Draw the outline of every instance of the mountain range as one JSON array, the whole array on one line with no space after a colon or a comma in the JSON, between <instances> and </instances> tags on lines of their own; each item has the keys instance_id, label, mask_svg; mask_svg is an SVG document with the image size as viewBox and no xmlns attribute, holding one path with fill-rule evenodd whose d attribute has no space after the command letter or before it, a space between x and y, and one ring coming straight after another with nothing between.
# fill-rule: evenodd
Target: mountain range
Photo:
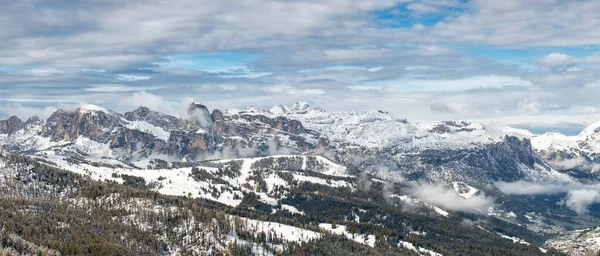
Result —
<instances>
[{"instance_id":1,"label":"mountain range","mask_svg":"<svg viewBox=\"0 0 600 256\"><path fill-rule=\"evenodd\" d=\"M567 241L574 232L585 233L599 225L600 217L595 211L599 197L597 167L600 162L600 123L592 124L576 136L567 136L557 133L533 134L527 130L454 120L431 123L413 123L382 110L329 112L300 101L290 106L278 105L268 109L249 107L242 109L212 110L198 102L191 102L185 116L175 116L140 107L130 112L120 113L94 105L83 105L72 111L58 110L45 120L34 116L24 121L15 116L0 121L0 143L4 151L2 155L19 154L98 181L113 181L121 184L132 185L167 195L200 198L235 208L246 207L250 191L258 197L257 204L247 208L253 211L263 204L271 208L266 213L283 210L299 218L310 215L309 209L317 206L292 196L299 183L316 184L314 189L322 194L352 191L357 199L367 199L377 193L391 205L419 205L436 216L456 218L518 244L530 246L535 242L544 254L551 247L570 254L574 245L582 249L577 252L588 253L600 249L600 244L591 243L595 236L577 242ZM375 248L376 236L362 235L358 238L350 232L336 229L330 222L347 222L355 218L376 225L388 226L362 208L353 207L351 211L332 215L330 221L317 224L321 229L347 236L353 241ZM449 253L453 250L419 246L417 241L397 241L399 247L417 254ZM499 220L514 226L515 234L510 234L489 223ZM583 190L592 191L590 197L581 199L578 195ZM481 217L486 215L488 226L475 224ZM411 227L407 234L418 231ZM427 241L424 235L415 235Z\"/></svg>"}]
</instances>

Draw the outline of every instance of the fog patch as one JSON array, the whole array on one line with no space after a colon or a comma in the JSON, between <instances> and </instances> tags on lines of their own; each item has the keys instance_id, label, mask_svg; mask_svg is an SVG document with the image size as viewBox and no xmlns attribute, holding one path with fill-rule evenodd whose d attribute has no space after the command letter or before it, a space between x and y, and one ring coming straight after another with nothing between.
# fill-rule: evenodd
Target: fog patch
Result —
<instances>
[{"instance_id":1,"label":"fog patch","mask_svg":"<svg viewBox=\"0 0 600 256\"><path fill-rule=\"evenodd\" d=\"M370 191L373 182L370 177L368 173L362 171L358 177L357 185L359 190L367 192Z\"/></svg>"},{"instance_id":2,"label":"fog patch","mask_svg":"<svg viewBox=\"0 0 600 256\"><path fill-rule=\"evenodd\" d=\"M493 198L482 195L484 194L475 195L469 198L462 197L451 188L448 187L441 184L415 183L408 188L408 193L426 203L440 207L449 210L474 213L485 213L494 203Z\"/></svg>"},{"instance_id":3,"label":"fog patch","mask_svg":"<svg viewBox=\"0 0 600 256\"><path fill-rule=\"evenodd\" d=\"M576 183L554 184L541 184L524 181L517 181L512 183L504 182L496 182L495 185L499 190L506 194L513 195L550 195L554 194L565 193L573 189L581 188L583 184Z\"/></svg>"},{"instance_id":4,"label":"fog patch","mask_svg":"<svg viewBox=\"0 0 600 256\"><path fill-rule=\"evenodd\" d=\"M0 105L0 112L5 114L4 115L8 117L13 115L18 117L22 120L25 121L31 117L37 115L40 119L44 120L51 116L58 109L52 106L41 108L30 107L24 106L20 104L11 104L9 105Z\"/></svg>"},{"instance_id":5,"label":"fog patch","mask_svg":"<svg viewBox=\"0 0 600 256\"><path fill-rule=\"evenodd\" d=\"M146 107L151 110L173 115L179 114L168 101L167 101L161 96L146 92L147 91L139 91L141 92L136 92L120 101L119 104L126 107L131 108L137 108L141 106Z\"/></svg>"},{"instance_id":6,"label":"fog patch","mask_svg":"<svg viewBox=\"0 0 600 256\"><path fill-rule=\"evenodd\" d=\"M277 141L273 139L269 139L267 142L267 152L269 156L282 155L291 155L293 152L293 150L289 148L285 147L279 145Z\"/></svg>"},{"instance_id":7,"label":"fog patch","mask_svg":"<svg viewBox=\"0 0 600 256\"><path fill-rule=\"evenodd\" d=\"M549 164L558 169L565 170L574 169L587 170L585 171L595 172L599 170L600 170L600 164L592 163L581 157L576 157L578 158L566 159L560 159L549 161Z\"/></svg>"},{"instance_id":8,"label":"fog patch","mask_svg":"<svg viewBox=\"0 0 600 256\"><path fill-rule=\"evenodd\" d=\"M383 164L379 164L373 168L374 176L380 179L386 180L388 181L400 183L400 182L404 182L404 178L400 172L392 170L392 169L387 166Z\"/></svg>"},{"instance_id":9,"label":"fog patch","mask_svg":"<svg viewBox=\"0 0 600 256\"><path fill-rule=\"evenodd\" d=\"M495 183L496 187L506 194L511 195L555 195L565 193L568 195L558 204L565 206L574 211L578 214L582 214L587 212L590 205L596 203L600 203L600 184L565 183L561 184L540 184L522 181L512 183L500 182Z\"/></svg>"}]
</instances>

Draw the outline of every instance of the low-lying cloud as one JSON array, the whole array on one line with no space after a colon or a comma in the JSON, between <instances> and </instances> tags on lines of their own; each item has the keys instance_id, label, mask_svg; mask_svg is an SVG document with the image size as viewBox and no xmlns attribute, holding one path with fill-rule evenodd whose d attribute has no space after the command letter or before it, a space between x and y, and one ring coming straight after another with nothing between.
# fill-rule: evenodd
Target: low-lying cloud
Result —
<instances>
[{"instance_id":1,"label":"low-lying cloud","mask_svg":"<svg viewBox=\"0 0 600 256\"><path fill-rule=\"evenodd\" d=\"M579 214L587 212L590 205L596 203L600 203L600 188L597 187L596 189L581 189L569 191L567 197L561 203Z\"/></svg>"},{"instance_id":2,"label":"low-lying cloud","mask_svg":"<svg viewBox=\"0 0 600 256\"><path fill-rule=\"evenodd\" d=\"M600 164L592 163L588 161L581 157L576 157L578 158L566 159L559 159L548 162L553 166L559 168L563 170L574 169L579 169L583 170L592 171L600 170Z\"/></svg>"},{"instance_id":3,"label":"low-lying cloud","mask_svg":"<svg viewBox=\"0 0 600 256\"><path fill-rule=\"evenodd\" d=\"M441 184L412 184L408 191L413 196L426 203L438 206L444 209L465 212L478 213L487 212L488 208L494 204L494 199L484 195L475 195L469 198L462 197L454 190Z\"/></svg>"},{"instance_id":4,"label":"low-lying cloud","mask_svg":"<svg viewBox=\"0 0 600 256\"><path fill-rule=\"evenodd\" d=\"M513 195L554 195L566 193L565 198L559 203L580 214L582 214L587 212L590 205L596 203L600 203L600 184L565 183L561 184L554 183L544 184L533 183L524 181L518 181L513 183L501 182L495 183L496 187L506 194Z\"/></svg>"}]
</instances>

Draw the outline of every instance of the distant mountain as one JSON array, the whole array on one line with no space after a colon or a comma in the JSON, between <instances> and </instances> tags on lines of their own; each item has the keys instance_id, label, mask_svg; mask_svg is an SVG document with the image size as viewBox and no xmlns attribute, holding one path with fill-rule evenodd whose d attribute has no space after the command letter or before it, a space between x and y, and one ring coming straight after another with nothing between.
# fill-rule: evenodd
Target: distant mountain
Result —
<instances>
[{"instance_id":1,"label":"distant mountain","mask_svg":"<svg viewBox=\"0 0 600 256\"><path fill-rule=\"evenodd\" d=\"M586 173L592 178L597 179L594 174L596 171L600 170L600 122L589 125L581 133L575 136L568 136L554 132L550 132L539 135L533 134L525 130L511 129L507 129L506 132L531 140L534 151L556 169L564 171L577 171L581 174Z\"/></svg>"},{"instance_id":2,"label":"distant mountain","mask_svg":"<svg viewBox=\"0 0 600 256\"><path fill-rule=\"evenodd\" d=\"M0 141L7 164L0 166L0 170L16 168L9 152L32 157L30 161L79 174L99 182L109 181L162 194L193 199L205 199L220 205L222 211L235 212L238 217L264 219L257 224L270 226L264 220L275 214L278 225L301 221L308 230L290 226L289 230L321 237L316 232L333 232L368 247L382 249L374 243L392 235L397 240L380 242L403 252L434 255L438 252L457 252L465 249L453 240L459 235L443 230L476 227L478 243L495 242L486 245L488 250L506 253L525 250L535 254L543 254L531 242L542 243L571 229L594 228L600 219L594 212L583 215L574 211L565 196L569 191L563 190L558 194L507 194L497 183L516 184L582 186L598 180L594 167L600 160L600 123L590 126L577 136L566 136L555 133L536 135L528 131L509 127L493 127L471 122L455 120L430 123L413 123L384 111L353 111L329 112L300 101L290 106L278 105L267 110L253 107L212 111L202 103L192 101L185 116L173 116L141 107L123 114L94 105L84 105L72 111L58 110L44 121L35 116L25 122L14 116L0 122ZM29 182L46 176L21 176L12 171L0 177L0 181ZM222 247L214 250L225 252L228 237L241 237L230 233L215 239ZM344 223L344 230L336 228L332 223ZM288 241L311 241L293 238L288 233ZM569 244L559 239L561 248L568 248ZM486 224L477 222L484 215ZM512 248L505 240L516 242ZM419 248L418 237L425 241ZM369 232L356 230L365 226ZM176 243L179 248L186 248L185 244ZM223 231L215 231L214 235L221 236ZM419 230L418 226L426 227L427 231Z\"/></svg>"},{"instance_id":3,"label":"distant mountain","mask_svg":"<svg viewBox=\"0 0 600 256\"><path fill-rule=\"evenodd\" d=\"M240 110L231 109L224 111L216 109L211 113L207 107L194 101L188 108L187 116L177 117L156 112L144 107L122 114L93 105L85 105L72 112L59 110L52 114L44 124L36 118L25 123L16 117L0 121L0 133L4 134L0 139L5 149L19 152L65 154L77 153L86 156L111 158L129 161L160 155L169 156L180 161L189 161L224 157L266 156L277 150L293 153L325 154L332 159L348 166L354 166L375 175L386 175L381 170L393 170L403 177L412 180L453 182L458 181L480 186L493 181L513 181L520 180L565 182L574 179L556 170L556 159L581 159L592 162L596 159L596 135L591 128L575 139L557 135L519 136L528 133L523 131L516 135L480 124L463 121L445 121L428 124L414 124L405 119L397 118L385 111L329 112L311 106L305 102L298 102L290 106L279 105L267 110L250 107Z\"/></svg>"}]
</instances>

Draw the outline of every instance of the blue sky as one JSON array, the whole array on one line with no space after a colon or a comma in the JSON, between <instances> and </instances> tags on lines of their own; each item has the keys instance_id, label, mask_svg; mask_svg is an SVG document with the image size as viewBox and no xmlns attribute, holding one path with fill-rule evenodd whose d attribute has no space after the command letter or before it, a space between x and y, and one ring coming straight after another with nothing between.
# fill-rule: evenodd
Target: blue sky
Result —
<instances>
[{"instance_id":1,"label":"blue sky","mask_svg":"<svg viewBox=\"0 0 600 256\"><path fill-rule=\"evenodd\" d=\"M383 109L414 122L462 119L527 127L537 132L560 131L572 134L587 124L600 121L600 74L597 70L600 63L600 15L596 13L600 6L599 1L521 1L465 0L293 1L142 1L86 1L73 4L67 1L18 1L5 2L0 12L0 41L0 118L15 114L25 119L34 113L46 116L59 108L73 108L83 103L93 103L120 111L126 111L142 105L178 115L181 105L192 99L200 100L212 108L244 107L250 105L264 107L304 100L327 110Z\"/></svg>"}]
</instances>

